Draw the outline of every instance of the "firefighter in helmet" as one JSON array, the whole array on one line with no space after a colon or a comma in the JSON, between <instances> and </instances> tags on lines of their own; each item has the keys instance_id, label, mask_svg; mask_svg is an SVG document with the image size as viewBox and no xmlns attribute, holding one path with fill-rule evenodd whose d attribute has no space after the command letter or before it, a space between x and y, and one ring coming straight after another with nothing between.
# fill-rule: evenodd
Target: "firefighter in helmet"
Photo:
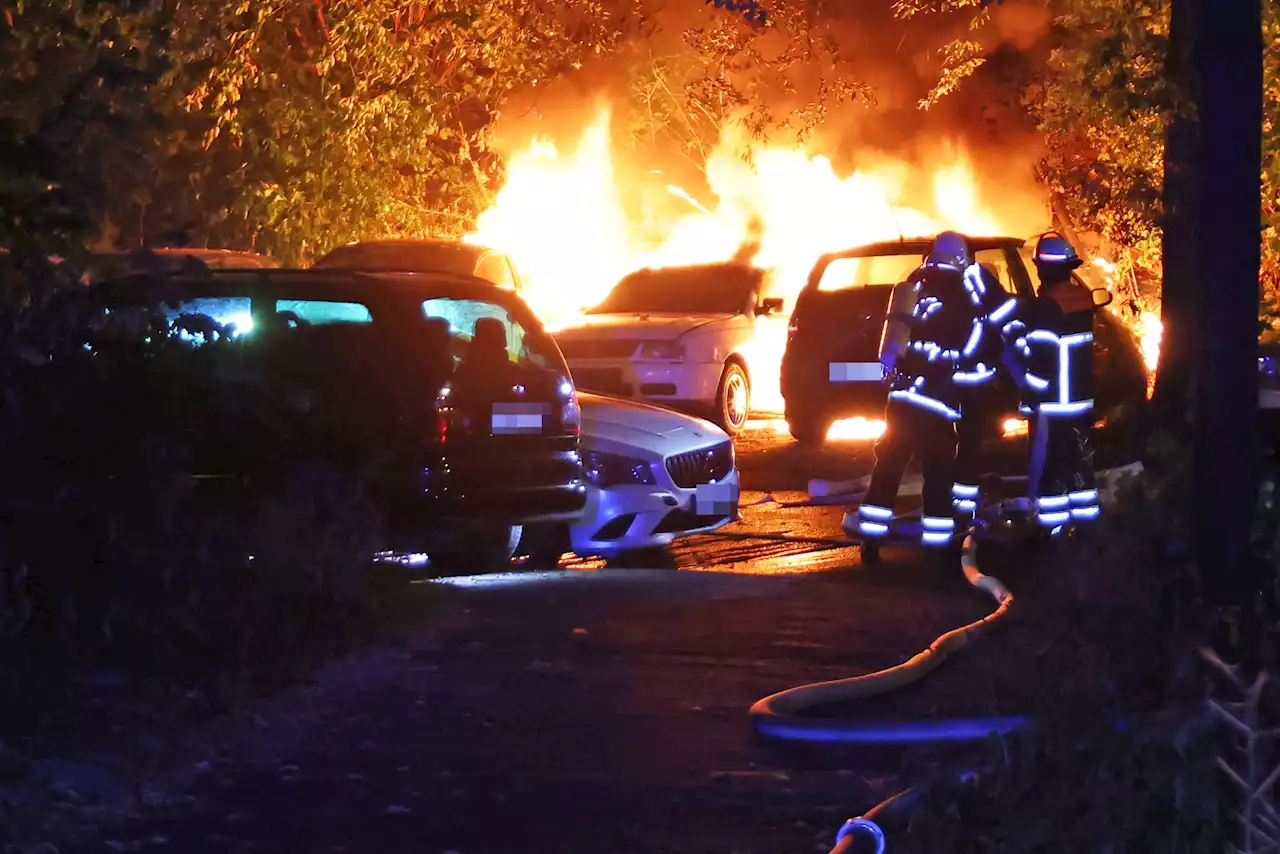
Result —
<instances>
[{"instance_id":1,"label":"firefighter in helmet","mask_svg":"<svg viewBox=\"0 0 1280 854\"><path fill-rule=\"evenodd\" d=\"M1029 486L1036 501L1036 519L1050 534L1059 534L1068 524L1092 521L1100 512L1089 441L1093 420L1093 325L1096 306L1091 291L1074 279L1071 273L1083 263L1069 242L1055 231L1040 236L1033 258L1040 284L1036 299L1002 327L1003 338L1010 346L1019 386L1023 389L1022 413L1030 417L1031 447Z\"/></svg>"},{"instance_id":2,"label":"firefighter in helmet","mask_svg":"<svg viewBox=\"0 0 1280 854\"><path fill-rule=\"evenodd\" d=\"M972 299L964 277L973 260L965 237L952 231L938 234L922 266L895 288L882 338L881 357L890 386L885 416L886 429L876 446L876 460L869 487L858 513L857 530L862 539L864 557L875 558L877 544L889 533L894 501L905 469L913 454L920 458L923 476L921 542L925 547L942 548L952 544L956 525L953 504L953 475L957 443L956 423L961 419L959 390L963 385L984 383L996 370L976 359L988 322L987 313Z\"/></svg>"},{"instance_id":3,"label":"firefighter in helmet","mask_svg":"<svg viewBox=\"0 0 1280 854\"><path fill-rule=\"evenodd\" d=\"M1001 363L1005 351L999 328L1015 315L1019 304L1018 299L1006 292L993 272L986 266L975 261L965 268L963 277L967 296L976 314L972 326L971 334L977 342L969 359L970 364L982 365L982 370L974 370L958 375L957 382L962 417L957 424L958 441L952 496L956 515L961 524L967 524L975 518L981 499L979 481L982 471L982 446L995 404L995 396L998 392L995 368Z\"/></svg>"}]
</instances>

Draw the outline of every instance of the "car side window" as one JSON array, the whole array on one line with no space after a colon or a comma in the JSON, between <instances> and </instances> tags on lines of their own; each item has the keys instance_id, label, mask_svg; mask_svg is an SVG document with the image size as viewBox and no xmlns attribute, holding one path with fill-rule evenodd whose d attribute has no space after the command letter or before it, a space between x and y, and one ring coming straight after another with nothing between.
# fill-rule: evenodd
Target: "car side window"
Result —
<instances>
[{"instance_id":1,"label":"car side window","mask_svg":"<svg viewBox=\"0 0 1280 854\"><path fill-rule=\"evenodd\" d=\"M511 316L503 306L488 301L446 298L433 298L422 302L423 316L428 319L438 318L448 322L451 336L467 345L474 338L478 320L490 319L497 320L503 327L508 358L515 363L548 366L554 363L541 345L534 343L524 326Z\"/></svg>"},{"instance_id":2,"label":"car side window","mask_svg":"<svg viewBox=\"0 0 1280 854\"><path fill-rule=\"evenodd\" d=\"M974 253L974 261L988 269L995 277L1004 291L1009 295L1018 292L1011 278L1008 261L1002 248L980 250Z\"/></svg>"},{"instance_id":3,"label":"car side window","mask_svg":"<svg viewBox=\"0 0 1280 854\"><path fill-rule=\"evenodd\" d=\"M313 325L320 325L336 323L372 323L372 316L368 307L360 303L319 300L276 300L274 308L276 313L291 313L301 321Z\"/></svg>"},{"instance_id":4,"label":"car side window","mask_svg":"<svg viewBox=\"0 0 1280 854\"><path fill-rule=\"evenodd\" d=\"M515 289L515 283L507 259L502 254L493 253L483 256L477 265L475 275L479 278L483 279L501 287Z\"/></svg>"},{"instance_id":5,"label":"car side window","mask_svg":"<svg viewBox=\"0 0 1280 854\"><path fill-rule=\"evenodd\" d=\"M253 322L250 297L240 297L196 298L182 302L175 307L171 305L165 306L165 316L172 323L183 315L204 315L226 328L229 337L237 337L253 331ZM202 337L179 329L178 338L200 344Z\"/></svg>"}]
</instances>

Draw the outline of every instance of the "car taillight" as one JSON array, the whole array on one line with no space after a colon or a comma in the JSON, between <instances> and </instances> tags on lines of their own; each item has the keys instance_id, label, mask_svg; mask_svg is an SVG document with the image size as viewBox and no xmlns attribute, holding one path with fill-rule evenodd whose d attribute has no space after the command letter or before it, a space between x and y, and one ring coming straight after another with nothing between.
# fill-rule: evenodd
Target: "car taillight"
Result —
<instances>
[{"instance_id":1,"label":"car taillight","mask_svg":"<svg viewBox=\"0 0 1280 854\"><path fill-rule=\"evenodd\" d=\"M441 443L448 441L450 415L450 410L437 404L433 411L434 419L431 432L433 441Z\"/></svg>"},{"instance_id":2,"label":"car taillight","mask_svg":"<svg viewBox=\"0 0 1280 854\"><path fill-rule=\"evenodd\" d=\"M579 437L581 428L581 411L576 389L571 381L566 379L561 382L559 390L563 402L561 409L561 423L570 436Z\"/></svg>"}]
</instances>

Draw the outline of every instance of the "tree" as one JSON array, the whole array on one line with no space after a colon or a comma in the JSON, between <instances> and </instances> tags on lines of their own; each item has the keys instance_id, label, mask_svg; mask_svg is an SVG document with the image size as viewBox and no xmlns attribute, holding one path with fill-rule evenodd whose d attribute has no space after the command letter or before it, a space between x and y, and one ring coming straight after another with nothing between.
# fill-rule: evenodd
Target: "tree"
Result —
<instances>
[{"instance_id":1,"label":"tree","mask_svg":"<svg viewBox=\"0 0 1280 854\"><path fill-rule=\"evenodd\" d=\"M1259 294L1263 64L1261 0L1233 0L1229 3L1198 2L1194 19L1193 66L1196 74L1198 131L1197 186L1193 219L1195 225L1197 289L1194 417L1195 421L1194 492L1196 529L1192 539L1209 597L1218 604L1244 605L1256 580L1247 578L1252 526L1258 494L1258 425L1257 320Z\"/></svg>"},{"instance_id":2,"label":"tree","mask_svg":"<svg viewBox=\"0 0 1280 854\"><path fill-rule=\"evenodd\" d=\"M130 183L143 184L151 167L145 155L159 119L148 93L168 67L166 49L169 21L163 3L77 0L58 4L22 4L4 11L0 23L0 246L12 252L18 267L41 263L51 253L74 259L83 249L84 241L98 233Z\"/></svg>"},{"instance_id":3,"label":"tree","mask_svg":"<svg viewBox=\"0 0 1280 854\"><path fill-rule=\"evenodd\" d=\"M538 85L576 67L587 57L612 48L631 25L627 5L580 0L551 7L537 2L475 2L407 3L396 0L328 0L221 3L205 0L180 4L178 30L182 68L167 81L167 95L180 107L173 118L185 140L198 139L204 169L173 169L188 185L156 193L162 202L201 222L202 237L224 245L250 245L289 261L300 260L347 241L399 234L462 233L487 200L486 188L499 179L501 163L488 144L488 132L508 93L516 87Z\"/></svg>"}]
</instances>

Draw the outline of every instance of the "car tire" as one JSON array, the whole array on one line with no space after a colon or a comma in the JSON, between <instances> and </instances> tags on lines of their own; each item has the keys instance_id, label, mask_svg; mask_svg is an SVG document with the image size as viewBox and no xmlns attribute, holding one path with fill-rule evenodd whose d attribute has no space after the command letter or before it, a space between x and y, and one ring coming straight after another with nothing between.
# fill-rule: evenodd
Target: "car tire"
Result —
<instances>
[{"instance_id":1,"label":"car tire","mask_svg":"<svg viewBox=\"0 0 1280 854\"><path fill-rule=\"evenodd\" d=\"M522 526L462 523L452 530L434 535L428 545L427 553L433 574L441 575L474 574L507 571L523 531Z\"/></svg>"},{"instance_id":2,"label":"car tire","mask_svg":"<svg viewBox=\"0 0 1280 854\"><path fill-rule=\"evenodd\" d=\"M749 412L750 402L750 383L744 367L735 362L728 362L725 367L719 382L716 399L716 423L732 437L741 433L745 426Z\"/></svg>"},{"instance_id":3,"label":"car tire","mask_svg":"<svg viewBox=\"0 0 1280 854\"><path fill-rule=\"evenodd\" d=\"M517 557L527 557L526 568L536 570L557 569L564 553L571 551L571 546L568 526L562 525L535 525L525 526L515 553Z\"/></svg>"},{"instance_id":4,"label":"car tire","mask_svg":"<svg viewBox=\"0 0 1280 854\"><path fill-rule=\"evenodd\" d=\"M807 413L787 413L786 418L790 434L798 443L818 447L824 444L832 420L822 414Z\"/></svg>"}]
</instances>

